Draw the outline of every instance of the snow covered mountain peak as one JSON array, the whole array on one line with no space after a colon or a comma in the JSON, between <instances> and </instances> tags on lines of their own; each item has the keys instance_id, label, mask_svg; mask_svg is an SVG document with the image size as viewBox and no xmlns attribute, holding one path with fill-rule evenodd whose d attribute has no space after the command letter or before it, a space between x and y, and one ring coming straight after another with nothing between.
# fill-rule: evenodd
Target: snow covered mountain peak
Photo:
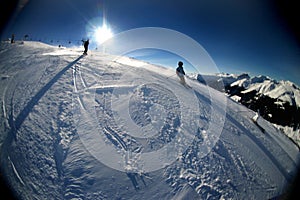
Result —
<instances>
[{"instance_id":1,"label":"snow covered mountain peak","mask_svg":"<svg viewBox=\"0 0 300 200\"><path fill-rule=\"evenodd\" d=\"M290 105L299 107L300 109L300 89L293 83L289 81L279 81L273 80L265 76L259 76L257 77L251 78L249 82L245 88L245 92L244 90L243 93L247 93L255 90L259 94L265 95L278 100L282 102L288 102Z\"/></svg>"},{"instance_id":2,"label":"snow covered mountain peak","mask_svg":"<svg viewBox=\"0 0 300 200\"><path fill-rule=\"evenodd\" d=\"M232 78L240 80L241 79L246 78L250 78L250 77L247 73L237 74L222 73L217 73L219 74L215 74L219 77L224 78Z\"/></svg>"},{"instance_id":3,"label":"snow covered mountain peak","mask_svg":"<svg viewBox=\"0 0 300 200\"><path fill-rule=\"evenodd\" d=\"M259 76L252 77L250 80L251 83L253 84L258 83L262 83L266 81L270 81L271 79L268 77L263 75L259 75Z\"/></svg>"},{"instance_id":4,"label":"snow covered mountain peak","mask_svg":"<svg viewBox=\"0 0 300 200\"><path fill-rule=\"evenodd\" d=\"M282 80L278 82L282 83L283 85L287 85L285 86L290 87L296 90L300 90L300 87L294 83L290 81L286 81Z\"/></svg>"},{"instance_id":5,"label":"snow covered mountain peak","mask_svg":"<svg viewBox=\"0 0 300 200\"><path fill-rule=\"evenodd\" d=\"M232 74L217 74L216 76L221 78L224 84L224 87L241 87L242 93L246 94L247 93L256 91L258 94L265 95L282 102L287 102L291 105L295 106L300 107L300 89L297 85L290 81L278 81L270 78L270 77L262 75L251 77L247 74L236 75Z\"/></svg>"}]
</instances>

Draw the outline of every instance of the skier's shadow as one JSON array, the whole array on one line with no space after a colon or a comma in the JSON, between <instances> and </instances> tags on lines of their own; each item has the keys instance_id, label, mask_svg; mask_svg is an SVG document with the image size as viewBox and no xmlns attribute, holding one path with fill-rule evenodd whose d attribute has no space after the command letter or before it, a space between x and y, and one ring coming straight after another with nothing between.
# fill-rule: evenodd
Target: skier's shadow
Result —
<instances>
[{"instance_id":1,"label":"skier's shadow","mask_svg":"<svg viewBox=\"0 0 300 200\"><path fill-rule=\"evenodd\" d=\"M45 94L62 76L63 74L75 64L82 58L83 58L83 55L81 55L75 60L70 63L65 67L58 73L45 85L36 93L36 95L31 98L31 99L19 114L16 118L13 123L13 126L11 126L14 130L14 134L16 134L17 130L19 130L25 119L26 119L33 108Z\"/></svg>"},{"instance_id":2,"label":"skier's shadow","mask_svg":"<svg viewBox=\"0 0 300 200\"><path fill-rule=\"evenodd\" d=\"M145 181L143 176L141 175L136 174L138 173L132 173L128 172L126 173L129 178L131 181L135 189L136 190L140 190L140 187L138 183L138 178L137 180L138 176L143 183L145 187L147 185Z\"/></svg>"}]
</instances>

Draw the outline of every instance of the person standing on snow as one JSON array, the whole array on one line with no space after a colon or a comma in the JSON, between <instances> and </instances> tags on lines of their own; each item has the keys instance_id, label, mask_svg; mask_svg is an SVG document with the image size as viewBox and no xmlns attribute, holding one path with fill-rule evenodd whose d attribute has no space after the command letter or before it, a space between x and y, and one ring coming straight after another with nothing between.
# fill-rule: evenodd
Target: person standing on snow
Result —
<instances>
[{"instance_id":1,"label":"person standing on snow","mask_svg":"<svg viewBox=\"0 0 300 200\"><path fill-rule=\"evenodd\" d=\"M177 66L176 73L179 78L180 78L180 82L183 84L186 84L184 76L185 76L185 72L183 68L183 62L181 61L178 62L178 68Z\"/></svg>"},{"instance_id":2,"label":"person standing on snow","mask_svg":"<svg viewBox=\"0 0 300 200\"><path fill-rule=\"evenodd\" d=\"M83 44L85 51L84 49L84 54L87 55L88 48L89 44L89 39L85 41L82 41L85 43Z\"/></svg>"},{"instance_id":3,"label":"person standing on snow","mask_svg":"<svg viewBox=\"0 0 300 200\"><path fill-rule=\"evenodd\" d=\"M16 35L12 34L11 41L11 43L14 43L15 41L15 36Z\"/></svg>"}]
</instances>

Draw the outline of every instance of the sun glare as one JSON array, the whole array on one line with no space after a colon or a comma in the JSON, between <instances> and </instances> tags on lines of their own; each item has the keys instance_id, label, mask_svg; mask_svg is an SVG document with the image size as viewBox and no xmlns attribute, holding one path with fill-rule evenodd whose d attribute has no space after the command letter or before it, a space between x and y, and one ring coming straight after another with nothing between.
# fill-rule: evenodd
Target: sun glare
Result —
<instances>
[{"instance_id":1,"label":"sun glare","mask_svg":"<svg viewBox=\"0 0 300 200\"><path fill-rule=\"evenodd\" d=\"M94 35L97 42L100 44L109 39L113 36L113 35L112 31L108 28L106 24L104 24L100 27L96 28Z\"/></svg>"}]
</instances>

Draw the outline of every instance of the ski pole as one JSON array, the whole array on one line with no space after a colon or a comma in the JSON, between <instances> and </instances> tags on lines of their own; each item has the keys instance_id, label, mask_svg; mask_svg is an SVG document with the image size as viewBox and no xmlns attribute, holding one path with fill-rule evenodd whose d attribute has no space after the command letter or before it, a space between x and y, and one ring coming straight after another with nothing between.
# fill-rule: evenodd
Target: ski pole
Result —
<instances>
[{"instance_id":1,"label":"ski pole","mask_svg":"<svg viewBox=\"0 0 300 200\"><path fill-rule=\"evenodd\" d=\"M175 74L172 75L167 77L166 79L168 79L174 76Z\"/></svg>"}]
</instances>

